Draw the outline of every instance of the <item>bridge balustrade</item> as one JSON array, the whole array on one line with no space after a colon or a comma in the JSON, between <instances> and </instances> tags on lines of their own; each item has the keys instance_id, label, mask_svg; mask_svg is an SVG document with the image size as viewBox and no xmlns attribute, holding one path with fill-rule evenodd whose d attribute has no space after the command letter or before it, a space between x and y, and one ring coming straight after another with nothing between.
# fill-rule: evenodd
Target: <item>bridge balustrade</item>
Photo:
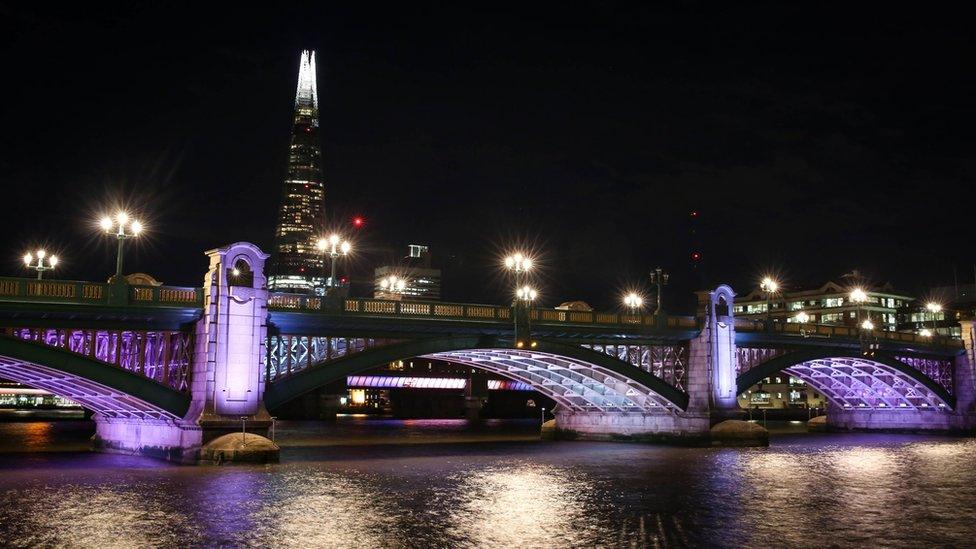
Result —
<instances>
[{"instance_id":1,"label":"bridge balustrade","mask_svg":"<svg viewBox=\"0 0 976 549\"><path fill-rule=\"evenodd\" d=\"M144 286L126 285L125 303L111 302L113 284L81 281L41 280L17 278L0 278L0 301L9 302L42 301L46 303L102 305L177 306L203 307L203 293L202 288L165 286Z\"/></svg>"},{"instance_id":2,"label":"bridge balustrade","mask_svg":"<svg viewBox=\"0 0 976 549\"><path fill-rule=\"evenodd\" d=\"M962 341L941 336L924 336L913 333L878 330L863 330L857 327L833 325L773 322L768 326L764 321L737 317L735 321L736 332L754 333L765 332L781 335L805 337L858 339L863 338L888 342L907 343L929 347L942 347L959 349L963 347Z\"/></svg>"},{"instance_id":3,"label":"bridge balustrade","mask_svg":"<svg viewBox=\"0 0 976 549\"><path fill-rule=\"evenodd\" d=\"M433 302L421 302L360 298L349 298L342 301L339 313L344 314L354 314L407 317L425 317L441 319L510 321L512 317L511 307L498 305ZM549 309L532 309L528 316L533 322L601 325L658 326L658 319L653 315L584 311L572 311ZM325 302L321 297L299 294L271 293L268 302L268 310L321 312L326 313L337 311L325 307ZM688 316L670 316L665 319L664 326L671 328L693 329L697 327L696 318Z\"/></svg>"}]
</instances>

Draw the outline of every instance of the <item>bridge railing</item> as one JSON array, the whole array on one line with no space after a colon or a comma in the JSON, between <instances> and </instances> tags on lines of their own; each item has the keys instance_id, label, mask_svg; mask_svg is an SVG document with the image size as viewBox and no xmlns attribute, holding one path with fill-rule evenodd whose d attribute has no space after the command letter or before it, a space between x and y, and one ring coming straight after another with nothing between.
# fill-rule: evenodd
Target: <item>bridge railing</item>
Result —
<instances>
[{"instance_id":1,"label":"bridge railing","mask_svg":"<svg viewBox=\"0 0 976 549\"><path fill-rule=\"evenodd\" d=\"M872 330L862 333L861 328L847 326L795 323L772 322L768 329L765 322L752 319L735 318L736 330L740 332L758 332L769 331L776 334L826 338L836 337L838 338L857 339L864 335L880 341L914 344L928 346L938 346L961 347L963 343L959 340L937 336L923 336L913 333Z\"/></svg>"},{"instance_id":2,"label":"bridge railing","mask_svg":"<svg viewBox=\"0 0 976 549\"><path fill-rule=\"evenodd\" d=\"M507 306L443 302L424 302L358 298L343 299L337 308L327 309L322 297L297 294L271 293L268 302L268 310L293 311L317 311L369 316L390 316L394 317L486 321L512 321L512 308ZM637 315L608 312L579 311L548 309L531 309L530 316L531 321L543 324L571 324L657 326L657 317L650 315ZM694 317L670 316L665 319L666 327L694 329L698 326Z\"/></svg>"},{"instance_id":3,"label":"bridge railing","mask_svg":"<svg viewBox=\"0 0 976 549\"><path fill-rule=\"evenodd\" d=\"M43 280L19 278L0 277L0 302L44 302L68 304L155 306L170 307L203 307L203 292L201 288L187 287L122 285L123 291L120 302L114 299L119 292L115 284L83 281L57 280Z\"/></svg>"}]
</instances>

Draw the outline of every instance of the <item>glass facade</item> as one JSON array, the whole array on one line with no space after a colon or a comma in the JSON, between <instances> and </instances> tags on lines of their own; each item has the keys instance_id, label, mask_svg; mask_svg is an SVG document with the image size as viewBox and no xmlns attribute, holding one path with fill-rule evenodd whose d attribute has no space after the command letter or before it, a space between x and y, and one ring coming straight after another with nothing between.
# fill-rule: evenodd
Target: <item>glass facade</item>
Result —
<instances>
[{"instance_id":1,"label":"glass facade","mask_svg":"<svg viewBox=\"0 0 976 549\"><path fill-rule=\"evenodd\" d=\"M304 51L301 57L293 129L288 158L287 175L284 183L268 287L276 291L309 292L323 283L323 260L315 246L317 238L324 226L324 181L321 164L321 151L318 132L319 127L314 52Z\"/></svg>"}]
</instances>

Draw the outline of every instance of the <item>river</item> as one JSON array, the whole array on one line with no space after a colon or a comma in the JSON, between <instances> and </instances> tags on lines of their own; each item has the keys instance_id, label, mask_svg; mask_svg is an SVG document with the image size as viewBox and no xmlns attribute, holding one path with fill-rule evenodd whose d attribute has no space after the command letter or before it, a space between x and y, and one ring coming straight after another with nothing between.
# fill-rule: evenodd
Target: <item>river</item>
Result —
<instances>
[{"instance_id":1,"label":"river","mask_svg":"<svg viewBox=\"0 0 976 549\"><path fill-rule=\"evenodd\" d=\"M81 421L0 423L0 546L132 547L237 546L330 547L425 547L716 546L739 547L971 546L976 535L976 443L973 439L881 434L807 434L792 426L775 432L769 448L701 449L614 443L538 441L536 421L496 421L472 428L462 420L387 420L346 417L335 423L281 422L275 435L282 446L282 464L262 466L179 466L139 457L86 452L92 423Z\"/></svg>"}]
</instances>

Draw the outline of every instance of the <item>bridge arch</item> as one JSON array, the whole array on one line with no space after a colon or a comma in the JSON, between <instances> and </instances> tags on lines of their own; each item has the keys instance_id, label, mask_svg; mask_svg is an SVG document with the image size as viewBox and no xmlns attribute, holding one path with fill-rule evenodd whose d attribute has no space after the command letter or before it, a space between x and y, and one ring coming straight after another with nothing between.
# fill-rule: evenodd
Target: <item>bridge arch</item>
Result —
<instances>
[{"instance_id":1,"label":"bridge arch","mask_svg":"<svg viewBox=\"0 0 976 549\"><path fill-rule=\"evenodd\" d=\"M670 408L686 409L689 396L659 378L620 359L578 346L539 340L532 349L513 349L512 342L492 336L463 336L414 340L374 348L316 365L269 384L265 396L265 403L272 408L345 377L392 361L415 357L443 359L488 371L516 381L524 382L567 409L577 411L608 410L642 412L660 411Z\"/></svg>"},{"instance_id":2,"label":"bridge arch","mask_svg":"<svg viewBox=\"0 0 976 549\"><path fill-rule=\"evenodd\" d=\"M848 349L814 349L788 352L756 365L737 377L737 394L743 394L748 388L781 371L800 379L824 395L833 404L850 409L875 409L950 410L955 408L955 398L943 387L918 370L892 356L880 353L867 357Z\"/></svg>"},{"instance_id":3,"label":"bridge arch","mask_svg":"<svg viewBox=\"0 0 976 549\"><path fill-rule=\"evenodd\" d=\"M190 396L160 384L150 379L106 363L62 349L0 334L0 378L12 380L34 388L41 389L71 400L106 417L117 418L180 419L187 413L190 405Z\"/></svg>"}]
</instances>

